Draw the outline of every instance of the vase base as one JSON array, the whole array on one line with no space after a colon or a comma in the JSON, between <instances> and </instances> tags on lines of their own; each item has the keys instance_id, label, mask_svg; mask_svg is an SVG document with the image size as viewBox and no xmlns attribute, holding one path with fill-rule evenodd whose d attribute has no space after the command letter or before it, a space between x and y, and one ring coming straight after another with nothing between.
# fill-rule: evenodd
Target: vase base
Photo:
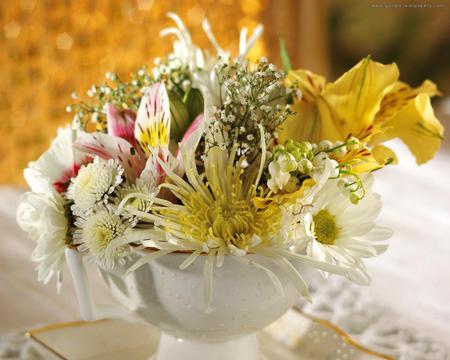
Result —
<instances>
[{"instance_id":1,"label":"vase base","mask_svg":"<svg viewBox=\"0 0 450 360\"><path fill-rule=\"evenodd\" d=\"M237 339L224 342L202 342L189 339L182 339L162 332L157 354L150 360L177 360L181 359L186 360L261 360L261 355L259 349L258 341L255 334L247 335Z\"/></svg>"}]
</instances>

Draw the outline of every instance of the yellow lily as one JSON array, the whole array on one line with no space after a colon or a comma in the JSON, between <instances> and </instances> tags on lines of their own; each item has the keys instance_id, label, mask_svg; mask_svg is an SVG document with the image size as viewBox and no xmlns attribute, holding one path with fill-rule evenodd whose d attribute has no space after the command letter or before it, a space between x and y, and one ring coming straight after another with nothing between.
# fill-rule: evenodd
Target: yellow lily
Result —
<instances>
[{"instance_id":1,"label":"yellow lily","mask_svg":"<svg viewBox=\"0 0 450 360\"><path fill-rule=\"evenodd\" d=\"M443 135L443 127L434 114L429 97L439 94L435 84L428 80L418 87L413 88L399 81L399 72L395 63L386 65L373 61L368 57L362 60L333 83L326 83L325 78L306 70L289 71L285 85L301 90L303 94L302 100L294 102L293 109L295 113L284 122L279 132L279 140L282 144L288 137L298 141L306 140L317 143L325 139L333 141L344 140L353 135L371 147L370 161L372 169L397 160L395 154L388 148L379 143L398 137L407 145L416 158L418 165L431 159L439 148Z\"/></svg>"},{"instance_id":2,"label":"yellow lily","mask_svg":"<svg viewBox=\"0 0 450 360\"><path fill-rule=\"evenodd\" d=\"M296 201L304 196L306 191L310 189L315 183L313 179L306 179L302 184L299 189L292 192L286 192L275 194L268 190L268 189L259 196L255 196L253 199L254 206L258 209L264 209L274 204L278 205L291 204L295 203Z\"/></svg>"}]
</instances>

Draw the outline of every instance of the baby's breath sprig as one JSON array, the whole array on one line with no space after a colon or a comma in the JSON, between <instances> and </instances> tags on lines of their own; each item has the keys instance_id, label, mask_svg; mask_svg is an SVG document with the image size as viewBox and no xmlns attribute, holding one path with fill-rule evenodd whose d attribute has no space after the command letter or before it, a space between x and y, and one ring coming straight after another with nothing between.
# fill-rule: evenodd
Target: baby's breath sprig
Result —
<instances>
[{"instance_id":1,"label":"baby's breath sprig","mask_svg":"<svg viewBox=\"0 0 450 360\"><path fill-rule=\"evenodd\" d=\"M283 72L278 70L273 64L268 63L266 59L262 59L253 64L242 61L235 61L231 63L220 61L216 67L216 74L220 87L220 93L221 107L214 109L214 119L210 122L208 130L211 136L207 139L206 150L215 146L225 149L237 145L239 154L247 156L251 163L256 156L255 152L260 152L261 135L259 125L263 127L265 135L265 141L268 146L277 136L276 129L291 113L290 106L286 102L286 92L282 84Z\"/></svg>"},{"instance_id":2,"label":"baby's breath sprig","mask_svg":"<svg viewBox=\"0 0 450 360\"><path fill-rule=\"evenodd\" d=\"M191 71L187 65L177 58L175 54L170 54L163 59L159 58L154 59L155 67L153 70L153 75L156 81L164 81L168 90L169 91L175 93L179 98L183 99L190 92L192 85L192 78Z\"/></svg>"},{"instance_id":3,"label":"baby's breath sprig","mask_svg":"<svg viewBox=\"0 0 450 360\"><path fill-rule=\"evenodd\" d=\"M105 105L108 103L112 104L119 109L128 109L137 111L142 95L142 89L149 86L154 83L153 76L149 74L147 68L144 66L131 74L131 81L122 81L118 75L112 72L105 73L106 81L99 85L94 84L87 92L87 96L92 99L88 101L83 101L67 106L66 111L74 113L74 124L83 129L84 129L91 123L95 123L97 132L106 130L106 116ZM72 98L77 99L77 95L73 93Z\"/></svg>"}]
</instances>

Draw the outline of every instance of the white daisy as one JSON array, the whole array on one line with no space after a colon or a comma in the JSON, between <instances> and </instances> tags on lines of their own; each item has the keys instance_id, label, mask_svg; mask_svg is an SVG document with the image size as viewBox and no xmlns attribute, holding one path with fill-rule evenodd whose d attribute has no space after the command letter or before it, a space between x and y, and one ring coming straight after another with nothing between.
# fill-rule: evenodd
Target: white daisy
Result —
<instances>
[{"instance_id":1,"label":"white daisy","mask_svg":"<svg viewBox=\"0 0 450 360\"><path fill-rule=\"evenodd\" d=\"M77 176L71 180L67 193L67 198L74 201L74 213L79 214L91 211L96 204L107 201L109 196L122 181L122 175L124 170L119 164L117 160L104 160L96 157L93 162L82 167L79 171Z\"/></svg>"},{"instance_id":2,"label":"white daisy","mask_svg":"<svg viewBox=\"0 0 450 360\"><path fill-rule=\"evenodd\" d=\"M381 209L381 201L379 195L370 191L371 177L365 182L367 194L357 205L352 204L347 197L339 189L337 180L329 180L313 199L312 206L304 218L305 233L307 241L306 250L307 255L326 262L350 269L348 278L359 284L369 284L370 278L362 259L376 256L385 251L387 247L385 240L392 236L392 231L387 228L376 226L374 222Z\"/></svg>"},{"instance_id":3,"label":"white daisy","mask_svg":"<svg viewBox=\"0 0 450 360\"><path fill-rule=\"evenodd\" d=\"M86 218L78 218L75 223L76 229L74 235L74 242L80 245L78 250L83 251L88 250L90 254L100 266L106 269L112 269L117 261L123 265L124 259L130 253L130 249L129 245L116 246L112 251L107 251L108 245L114 240L118 239L124 235L128 226L120 217L111 210L105 207L97 211Z\"/></svg>"},{"instance_id":4,"label":"white daisy","mask_svg":"<svg viewBox=\"0 0 450 360\"><path fill-rule=\"evenodd\" d=\"M22 196L21 201L17 210L17 221L21 228L28 233L31 238L37 242L36 247L32 255L32 260L40 263L37 267L38 275L38 280L47 284L55 273L57 278L58 291L61 284L62 276L62 269L65 259L65 247L68 242L68 229L69 227L64 204L65 202L61 195L57 193L49 195L27 192Z\"/></svg>"}]
</instances>

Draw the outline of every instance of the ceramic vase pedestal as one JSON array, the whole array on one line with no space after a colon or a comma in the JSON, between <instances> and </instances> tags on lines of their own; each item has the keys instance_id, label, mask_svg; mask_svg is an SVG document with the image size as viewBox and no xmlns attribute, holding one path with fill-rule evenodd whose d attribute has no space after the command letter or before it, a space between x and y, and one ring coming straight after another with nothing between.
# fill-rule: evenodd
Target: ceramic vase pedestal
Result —
<instances>
[{"instance_id":1,"label":"ceramic vase pedestal","mask_svg":"<svg viewBox=\"0 0 450 360\"><path fill-rule=\"evenodd\" d=\"M299 295L283 271L273 262L259 255L246 255L245 259L254 261L263 266L266 270L237 261L233 256L226 256L222 267L214 267L212 286L212 296L209 310L205 312L203 268L207 256L199 256L195 262L186 269L180 271L179 266L190 254L173 253L154 260L128 275L125 270L145 253L134 255L132 260L123 266L117 266L111 271L100 269L100 273L121 306L105 308L95 305L90 295L87 275L83 265L82 254L72 249L66 249L66 255L80 306L81 316L86 320L95 320L101 318L118 318L135 322L144 322L157 327L161 330L160 346L153 360L260 360L261 357L255 333L272 323L293 306ZM269 277L267 271L271 272L279 278L283 292L280 291Z\"/></svg>"},{"instance_id":2,"label":"ceramic vase pedestal","mask_svg":"<svg viewBox=\"0 0 450 360\"><path fill-rule=\"evenodd\" d=\"M206 359L215 360L234 360L238 359L255 360L261 360L258 342L255 334L247 335L237 339L223 342L203 342L187 339L182 339L163 333L162 333L157 354L152 360L171 360L175 359L192 360Z\"/></svg>"}]
</instances>

